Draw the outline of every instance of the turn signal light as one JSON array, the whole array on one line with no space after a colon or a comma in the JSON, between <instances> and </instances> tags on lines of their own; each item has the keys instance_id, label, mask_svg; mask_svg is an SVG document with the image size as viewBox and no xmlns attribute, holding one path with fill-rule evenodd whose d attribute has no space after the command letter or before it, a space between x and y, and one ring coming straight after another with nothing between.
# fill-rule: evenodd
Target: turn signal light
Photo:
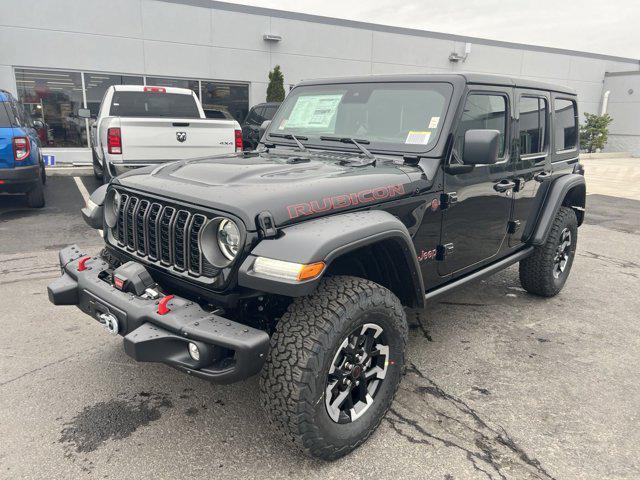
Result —
<instances>
[{"instance_id":1,"label":"turn signal light","mask_svg":"<svg viewBox=\"0 0 640 480\"><path fill-rule=\"evenodd\" d=\"M240 130L235 130L235 148L236 152L240 152L243 150L243 146L242 131Z\"/></svg>"},{"instance_id":2,"label":"turn signal light","mask_svg":"<svg viewBox=\"0 0 640 480\"><path fill-rule=\"evenodd\" d=\"M13 139L14 161L22 161L29 157L30 153L30 143L28 137L14 137Z\"/></svg>"},{"instance_id":3,"label":"turn signal light","mask_svg":"<svg viewBox=\"0 0 640 480\"><path fill-rule=\"evenodd\" d=\"M122 154L122 150L121 129L117 127L112 128L108 128L107 134L107 138L108 154Z\"/></svg>"},{"instance_id":4,"label":"turn signal light","mask_svg":"<svg viewBox=\"0 0 640 480\"><path fill-rule=\"evenodd\" d=\"M263 257L258 257L255 261L253 267L254 272L263 275L298 282L312 279L318 277L322 272L326 266L324 262L317 262L309 264L304 264L289 262Z\"/></svg>"}]
</instances>

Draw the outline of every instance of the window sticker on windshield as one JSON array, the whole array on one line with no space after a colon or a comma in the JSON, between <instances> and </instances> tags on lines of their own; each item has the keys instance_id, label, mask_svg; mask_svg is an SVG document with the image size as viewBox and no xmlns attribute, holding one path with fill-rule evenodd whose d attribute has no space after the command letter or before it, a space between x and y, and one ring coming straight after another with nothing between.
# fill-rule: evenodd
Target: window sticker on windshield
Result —
<instances>
[{"instance_id":1,"label":"window sticker on windshield","mask_svg":"<svg viewBox=\"0 0 640 480\"><path fill-rule=\"evenodd\" d=\"M286 124L287 128L328 128L336 113L337 107L342 98L343 94L333 94L331 95L314 95L302 96L298 98Z\"/></svg>"},{"instance_id":2,"label":"window sticker on windshield","mask_svg":"<svg viewBox=\"0 0 640 480\"><path fill-rule=\"evenodd\" d=\"M409 131L404 144L427 144L430 138L431 132L427 131Z\"/></svg>"},{"instance_id":3,"label":"window sticker on windshield","mask_svg":"<svg viewBox=\"0 0 640 480\"><path fill-rule=\"evenodd\" d=\"M434 116L433 118L432 116L428 127L429 129L433 129L437 128L439 123L440 117L438 116Z\"/></svg>"},{"instance_id":4,"label":"window sticker on windshield","mask_svg":"<svg viewBox=\"0 0 640 480\"><path fill-rule=\"evenodd\" d=\"M280 123L278 127L278 130L284 130L285 127L287 123L287 119L285 117Z\"/></svg>"}]
</instances>

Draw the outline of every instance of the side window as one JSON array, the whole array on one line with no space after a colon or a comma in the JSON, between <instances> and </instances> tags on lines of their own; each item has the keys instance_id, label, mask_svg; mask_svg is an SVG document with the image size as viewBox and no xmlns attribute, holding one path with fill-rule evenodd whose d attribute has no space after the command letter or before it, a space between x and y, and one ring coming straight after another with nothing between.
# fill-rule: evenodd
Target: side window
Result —
<instances>
[{"instance_id":1,"label":"side window","mask_svg":"<svg viewBox=\"0 0 640 480\"><path fill-rule=\"evenodd\" d=\"M500 133L500 142L499 157L504 157L506 145L507 105L507 100L506 96L495 94L472 93L467 96L463 113L455 135L455 148L459 162L462 158L464 145L464 137L467 130L476 129L485 129L498 130Z\"/></svg>"},{"instance_id":2,"label":"side window","mask_svg":"<svg viewBox=\"0 0 640 480\"><path fill-rule=\"evenodd\" d=\"M23 116L20 113L19 107L13 99L11 99L6 103L9 108L9 113L15 126L25 127Z\"/></svg>"},{"instance_id":3,"label":"side window","mask_svg":"<svg viewBox=\"0 0 640 480\"><path fill-rule=\"evenodd\" d=\"M546 98L522 96L520 100L519 107L519 135L520 155L526 155L546 152L547 144L547 116L548 108Z\"/></svg>"},{"instance_id":4,"label":"side window","mask_svg":"<svg viewBox=\"0 0 640 480\"><path fill-rule=\"evenodd\" d=\"M555 137L555 148L556 152L575 149L577 148L578 119L576 101L565 99L554 99L555 125L554 129Z\"/></svg>"},{"instance_id":5,"label":"side window","mask_svg":"<svg viewBox=\"0 0 640 480\"><path fill-rule=\"evenodd\" d=\"M276 112L278 107L276 106L266 106L264 112L264 120L272 120Z\"/></svg>"},{"instance_id":6,"label":"side window","mask_svg":"<svg viewBox=\"0 0 640 480\"><path fill-rule=\"evenodd\" d=\"M246 122L247 124L256 125L261 125L262 121L262 118L261 113L264 109L264 107L259 106L261 107L253 107L250 112L247 118Z\"/></svg>"},{"instance_id":7,"label":"side window","mask_svg":"<svg viewBox=\"0 0 640 480\"><path fill-rule=\"evenodd\" d=\"M0 101L0 128L11 128L13 122L10 114L10 110L9 106L9 102Z\"/></svg>"}]
</instances>

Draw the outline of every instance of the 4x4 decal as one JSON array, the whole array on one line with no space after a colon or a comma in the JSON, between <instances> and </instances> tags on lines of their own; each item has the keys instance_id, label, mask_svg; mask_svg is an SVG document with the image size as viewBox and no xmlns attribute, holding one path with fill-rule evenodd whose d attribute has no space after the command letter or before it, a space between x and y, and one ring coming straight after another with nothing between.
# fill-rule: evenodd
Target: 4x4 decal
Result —
<instances>
[{"instance_id":1,"label":"4x4 decal","mask_svg":"<svg viewBox=\"0 0 640 480\"><path fill-rule=\"evenodd\" d=\"M341 209L394 197L405 193L404 185L400 184L396 184L367 189L356 192L337 195L302 203L290 205L286 206L290 220L298 217L311 215L318 213Z\"/></svg>"}]
</instances>

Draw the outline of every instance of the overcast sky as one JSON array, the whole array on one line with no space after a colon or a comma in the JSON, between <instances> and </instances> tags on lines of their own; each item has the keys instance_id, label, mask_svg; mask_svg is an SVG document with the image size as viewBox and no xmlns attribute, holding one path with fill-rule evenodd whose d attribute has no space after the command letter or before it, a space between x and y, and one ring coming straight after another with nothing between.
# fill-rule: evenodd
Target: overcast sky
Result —
<instances>
[{"instance_id":1,"label":"overcast sky","mask_svg":"<svg viewBox=\"0 0 640 480\"><path fill-rule=\"evenodd\" d=\"M251 5L368 22L515 42L586 51L640 59L640 0L442 0L438 1L416 0L241 0L234 2Z\"/></svg>"}]
</instances>

